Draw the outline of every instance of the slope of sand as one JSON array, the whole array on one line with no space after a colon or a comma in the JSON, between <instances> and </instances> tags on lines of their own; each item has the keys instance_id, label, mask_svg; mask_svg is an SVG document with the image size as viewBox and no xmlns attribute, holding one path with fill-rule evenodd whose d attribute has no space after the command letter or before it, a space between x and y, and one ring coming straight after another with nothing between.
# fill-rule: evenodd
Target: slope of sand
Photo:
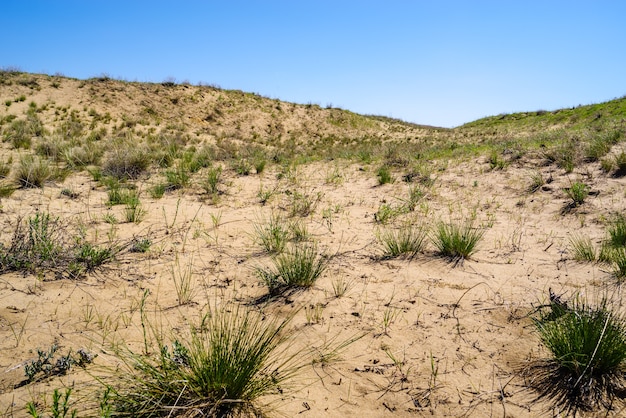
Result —
<instances>
[{"instance_id":1,"label":"slope of sand","mask_svg":"<svg viewBox=\"0 0 626 418\"><path fill-rule=\"evenodd\" d=\"M386 227L374 218L382 204L398 207L408 198L410 187L396 170L393 184L378 185L375 164L354 164L340 159L298 165L286 174L273 163L262 173L241 177L221 161L224 168L219 197L205 195L195 181L207 170L203 168L189 187L154 200L147 191L154 183L154 169L136 181L145 215L140 223L125 223L123 206L107 206L107 190L84 172L73 174L62 182L48 182L43 189L20 189L0 201L0 243L9 244L18 221L40 212L57 216L70 235L80 228L89 241L105 245L128 243L132 238L148 238L152 244L146 253L121 252L116 260L78 280L46 274L7 273L0 275L0 412L8 416L26 416L26 402L49 403L54 388L74 387L76 405L102 388L92 380L100 368L118 364L111 347L127 345L141 352L144 339L144 320L169 339L188 330L210 308L236 302L271 317L295 315L290 324L296 334L292 347L337 347L352 340L333 361L307 367L273 404L276 415L312 417L496 416L517 417L560 416L548 401L538 400L518 371L532 360L547 357L531 322L536 308L547 302L550 289L568 299L577 295L594 300L605 293L619 301L620 291L606 266L573 262L569 239L574 234L589 236L596 245L604 238L606 221L612 214L623 212L625 179L604 175L597 163L580 165L571 175L553 166L540 166L538 161L517 161L500 171L492 171L484 157L429 161L432 183L412 212L400 215ZM255 226L273 214L302 222L320 251L332 257L328 269L312 288L267 301L267 290L254 271L272 260L255 241ZM456 263L438 256L429 238L425 251L413 258L385 259L377 236L385 229L410 223L433 227L437 223L471 218L486 232L472 258ZM29 91L28 99L4 108L4 114L22 115L31 101L88 109L94 107L99 114L118 111L117 118L139 114L152 106L163 119L176 110L172 100L154 91L140 109L134 101L141 92L117 89L107 81L80 86L80 81L63 79L60 87ZM173 122L190 116L188 130L209 123L212 135L198 133L199 142L229 135L242 139L272 118L270 109L264 117L250 110L249 123L228 119L227 107L244 105L229 101L210 119L204 114L219 98L207 95L195 108L182 85L174 89L196 114L180 109ZM85 370L75 367L67 374L24 385L24 366L56 342L62 355L84 349L98 356ZM294 113L280 125L263 130L259 140L268 141L277 133L297 132L304 141L319 138L314 129L332 110L306 120L306 106L294 106ZM429 138L434 142L439 131L401 125L380 125L365 134ZM590 185L592 192L583 205L570 210L564 189L579 179ZM176 282L189 268L192 273L191 303L179 304ZM305 196L315 204L311 214L289 218L295 195ZM553 181L534 193L527 192L535 168ZM2 87L2 102L28 90L15 84ZM277 102L241 93L243 99L275 107ZM22 154L1 143L3 157ZM267 202L260 202L259 191L274 191ZM52 130L55 111L52 107L45 114ZM131 85L127 89L164 89L158 86ZM624 416L625 410L614 410L608 416ZM345 294L338 295L335 288L346 285ZM69 197L61 191L72 190L77 196ZM115 217L119 223L105 222Z\"/></svg>"},{"instance_id":2,"label":"slope of sand","mask_svg":"<svg viewBox=\"0 0 626 418\"><path fill-rule=\"evenodd\" d=\"M590 167L590 182L599 193L569 214L560 214L567 201L562 191L570 177L562 175L544 191L527 194L528 170L511 167L502 172L489 172L481 161L471 161L436 174L435 183L410 218L429 224L476 212L477 221L488 229L474 257L456 265L436 256L432 245L412 260L383 260L376 236L378 227L373 217L381 202L396 203L407 194L408 185L401 182L378 187L372 173L356 165L321 163L300 167L295 180L279 181L271 170L259 176L238 177L227 174L225 192L216 204L204 202L192 193L170 194L159 200L143 197L147 216L141 223L110 225L101 220L106 213L119 215L120 207L105 207L106 194L84 175L73 175L62 185L50 185L41 190L18 190L11 198L2 200L2 237L9 237L17 217L43 210L83 225L100 240L111 231L119 241L135 235L149 237L154 242L148 254L128 254L98 273L79 281L8 273L2 276L0 319L2 323L1 394L3 409L22 416L21 406L56 387L82 380L79 371L41 383L13 389L24 377L20 365L33 358L34 350L57 342L63 351L85 348L100 355L98 361L108 362L106 345L113 339L139 345L143 338L136 306L147 288L149 310L167 330L176 330L199 317L206 305L232 300L252 304L267 292L254 275L254 268L269 261L254 241L253 224L271 212L282 213L288 205L286 190L298 190L322 196L315 213L303 219L320 248L335 255L326 274L312 288L253 308L280 315L300 308L292 323L305 343L320 346L327 340L363 336L343 351L339 362L308 369L278 407L286 416L422 416L538 416L550 405L536 401L516 372L527 360L545 356L527 314L546 301L549 287L559 294L596 295L599 288L611 287L610 273L597 266L572 262L568 249L568 237L577 231L598 240L603 237L601 218L624 207L623 180L604 177ZM192 304L178 306L172 272L192 265L195 293ZM278 190L265 207L255 197L261 185ZM349 286L345 296L335 297L332 283L343 279ZM69 185L80 195L74 201L60 195L61 187ZM339 184L326 183L329 170L343 174Z\"/></svg>"}]
</instances>

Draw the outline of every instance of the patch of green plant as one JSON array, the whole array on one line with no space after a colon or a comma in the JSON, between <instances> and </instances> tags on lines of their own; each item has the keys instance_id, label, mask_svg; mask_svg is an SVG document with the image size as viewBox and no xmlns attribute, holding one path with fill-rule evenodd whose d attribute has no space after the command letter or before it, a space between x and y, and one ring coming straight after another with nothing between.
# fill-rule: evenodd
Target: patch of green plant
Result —
<instances>
[{"instance_id":1,"label":"patch of green plant","mask_svg":"<svg viewBox=\"0 0 626 418\"><path fill-rule=\"evenodd\" d=\"M66 388L64 393L59 392L59 390L55 388L52 397L52 403L50 407L50 417L55 418L64 418L68 417L75 418L78 416L78 412L75 408L70 411L71 404L69 399L73 388ZM29 415L33 418L44 418L43 412L40 412L35 402L31 401L26 404L26 409Z\"/></svg>"},{"instance_id":2,"label":"patch of green plant","mask_svg":"<svg viewBox=\"0 0 626 418\"><path fill-rule=\"evenodd\" d=\"M396 229L386 229L378 235L378 239L383 249L383 257L388 258L393 258L403 256L413 258L425 248L426 238L429 232L425 227L408 224Z\"/></svg>"},{"instance_id":3,"label":"patch of green plant","mask_svg":"<svg viewBox=\"0 0 626 418\"><path fill-rule=\"evenodd\" d=\"M47 350L37 349L37 359L28 362L24 364L24 371L26 379L25 383L29 383L56 375L64 375L75 365L82 367L92 362L96 356L83 349L79 349L75 356L69 351L67 355L55 356L58 350L58 346L54 344Z\"/></svg>"},{"instance_id":4,"label":"patch of green plant","mask_svg":"<svg viewBox=\"0 0 626 418\"><path fill-rule=\"evenodd\" d=\"M26 154L21 157L15 172L15 177L22 188L41 188L53 175L53 170L48 161L32 155L33 154Z\"/></svg>"},{"instance_id":5,"label":"patch of green plant","mask_svg":"<svg viewBox=\"0 0 626 418\"><path fill-rule=\"evenodd\" d=\"M150 188L149 191L150 196L155 199L159 199L163 197L167 189L167 185L163 183L157 183Z\"/></svg>"},{"instance_id":6,"label":"patch of green plant","mask_svg":"<svg viewBox=\"0 0 626 418\"><path fill-rule=\"evenodd\" d=\"M615 164L616 170L614 174L617 177L622 177L626 175L626 152L623 151L616 155L614 160Z\"/></svg>"},{"instance_id":7,"label":"patch of green plant","mask_svg":"<svg viewBox=\"0 0 626 418\"><path fill-rule=\"evenodd\" d=\"M539 171L534 171L530 176L530 182L527 188L527 189L529 193L533 193L539 190L545 183L546 182L541 172Z\"/></svg>"},{"instance_id":8,"label":"patch of green plant","mask_svg":"<svg viewBox=\"0 0 626 418\"><path fill-rule=\"evenodd\" d=\"M584 183L580 182L575 182L570 185L570 187L565 189L567 196L572 200L572 204L574 207L583 204L585 200L589 194L589 186Z\"/></svg>"},{"instance_id":9,"label":"patch of green plant","mask_svg":"<svg viewBox=\"0 0 626 418\"><path fill-rule=\"evenodd\" d=\"M219 191L218 185L219 187L222 171L222 166L217 166L213 167L208 167L204 180L201 185L205 192L212 195L217 194Z\"/></svg>"},{"instance_id":10,"label":"patch of green plant","mask_svg":"<svg viewBox=\"0 0 626 418\"><path fill-rule=\"evenodd\" d=\"M302 351L288 350L291 333L287 328L289 320L271 319L242 308L229 306L228 308L215 309L207 313L188 339L181 341L175 340L171 347L164 345L162 337L153 338L160 344L154 348L155 355L138 354L130 350L119 353L125 364L125 370L115 373L109 400L114 416L152 417L166 416L175 410L177 416L189 416L193 415L218 417L237 416L260 416L267 406L260 402L262 397L287 390L289 381L295 377L304 365Z\"/></svg>"},{"instance_id":11,"label":"patch of green plant","mask_svg":"<svg viewBox=\"0 0 626 418\"><path fill-rule=\"evenodd\" d=\"M117 251L113 248L108 246L102 247L95 246L91 243L83 241L76 250L76 261L83 266L85 271L89 272L93 271L104 264L113 260Z\"/></svg>"},{"instance_id":12,"label":"patch of green plant","mask_svg":"<svg viewBox=\"0 0 626 418\"><path fill-rule=\"evenodd\" d=\"M187 166L182 162L176 165L175 170L166 170L165 175L167 182L167 189L172 190L180 189L188 186L190 182L191 176Z\"/></svg>"},{"instance_id":13,"label":"patch of green plant","mask_svg":"<svg viewBox=\"0 0 626 418\"><path fill-rule=\"evenodd\" d=\"M242 176L246 176L250 175L252 170L252 166L249 161L245 158L240 158L233 161L232 166L233 169L238 175Z\"/></svg>"},{"instance_id":14,"label":"patch of green plant","mask_svg":"<svg viewBox=\"0 0 626 418\"><path fill-rule=\"evenodd\" d=\"M11 170L12 162L12 157L11 157L6 161L0 161L0 178L7 178Z\"/></svg>"},{"instance_id":15,"label":"patch of green plant","mask_svg":"<svg viewBox=\"0 0 626 418\"><path fill-rule=\"evenodd\" d=\"M144 253L148 252L152 244L152 241L148 238L134 238L131 242L129 247L129 251L135 253Z\"/></svg>"},{"instance_id":16,"label":"patch of green plant","mask_svg":"<svg viewBox=\"0 0 626 418\"><path fill-rule=\"evenodd\" d=\"M562 302L558 305L559 315L549 317L545 314L535 321L536 329L543 344L550 353L550 358L534 363L527 371L534 389L538 391L540 397L549 399L566 413L575 415L579 412L590 412L600 407L611 409L620 393L624 390L626 380L623 373L626 356L626 321L604 299L594 308L577 299L569 305Z\"/></svg>"},{"instance_id":17,"label":"patch of green plant","mask_svg":"<svg viewBox=\"0 0 626 418\"><path fill-rule=\"evenodd\" d=\"M122 205L136 205L139 201L139 193L137 190L124 187L118 183L112 183L110 188L107 193L108 198L107 203L108 206Z\"/></svg>"},{"instance_id":18,"label":"patch of green plant","mask_svg":"<svg viewBox=\"0 0 626 418\"><path fill-rule=\"evenodd\" d=\"M146 215L146 211L143 209L138 197L134 199L127 202L124 210L125 218L126 222L131 223L140 223Z\"/></svg>"},{"instance_id":19,"label":"patch of green plant","mask_svg":"<svg viewBox=\"0 0 626 418\"><path fill-rule=\"evenodd\" d=\"M378 168L376 175L377 175L378 183L379 185L390 184L388 183L393 183L394 180L391 171L390 167L386 165L383 165Z\"/></svg>"},{"instance_id":20,"label":"patch of green plant","mask_svg":"<svg viewBox=\"0 0 626 418\"><path fill-rule=\"evenodd\" d=\"M572 235L570 238L570 246L572 250L574 259L577 261L591 262L595 262L598 257L596 251L590 238L586 236L576 235Z\"/></svg>"},{"instance_id":21,"label":"patch of green plant","mask_svg":"<svg viewBox=\"0 0 626 418\"><path fill-rule=\"evenodd\" d=\"M467 259L476 251L476 247L482 238L485 232L484 228L474 226L473 220L466 220L462 222L439 222L432 233L431 237L433 243L438 251L442 256L449 257L453 259Z\"/></svg>"},{"instance_id":22,"label":"patch of green plant","mask_svg":"<svg viewBox=\"0 0 626 418\"><path fill-rule=\"evenodd\" d=\"M322 198L322 192L315 193L295 191L291 193L291 200L289 210L289 216L291 217L298 216L302 217L306 217L313 213L318 205Z\"/></svg>"},{"instance_id":23,"label":"patch of green plant","mask_svg":"<svg viewBox=\"0 0 626 418\"><path fill-rule=\"evenodd\" d=\"M108 152L105 158L102 168L102 174L114 177L121 180L138 178L149 167L151 160L148 150L133 143L125 143L112 148Z\"/></svg>"},{"instance_id":24,"label":"patch of green plant","mask_svg":"<svg viewBox=\"0 0 626 418\"><path fill-rule=\"evenodd\" d=\"M2 130L3 141L11 143L12 147L16 149L31 149L33 138L42 136L44 133L43 125L40 119L35 115L28 115L26 119L19 119L15 120L6 128Z\"/></svg>"},{"instance_id":25,"label":"patch of green plant","mask_svg":"<svg viewBox=\"0 0 626 418\"><path fill-rule=\"evenodd\" d=\"M284 249L290 237L290 231L287 222L277 214L273 212L268 219L262 218L253 224L254 230L254 240L259 245L268 253L275 254L281 253Z\"/></svg>"},{"instance_id":26,"label":"patch of green plant","mask_svg":"<svg viewBox=\"0 0 626 418\"><path fill-rule=\"evenodd\" d=\"M272 260L274 266L265 268L260 267L256 269L257 275L268 288L271 295L279 294L287 290L299 288L307 288L313 286L317 280L327 268L329 262L329 258L318 254L316 245L298 244L293 246L289 249L275 256Z\"/></svg>"},{"instance_id":27,"label":"patch of green plant","mask_svg":"<svg viewBox=\"0 0 626 418\"><path fill-rule=\"evenodd\" d=\"M502 158L497 150L492 150L488 158L489 165L491 170L503 170L507 165L508 164L506 160Z\"/></svg>"},{"instance_id":28,"label":"patch of green plant","mask_svg":"<svg viewBox=\"0 0 626 418\"><path fill-rule=\"evenodd\" d=\"M394 205L388 203L384 203L379 206L377 211L374 215L375 221L380 224L387 224L399 216L406 213L409 209L409 207L405 205L394 206Z\"/></svg>"},{"instance_id":29,"label":"patch of green plant","mask_svg":"<svg viewBox=\"0 0 626 418\"><path fill-rule=\"evenodd\" d=\"M577 141L574 139L565 139L554 146L545 150L544 155L548 162L554 163L559 167L564 169L566 173L571 173L576 165L577 155Z\"/></svg>"}]
</instances>

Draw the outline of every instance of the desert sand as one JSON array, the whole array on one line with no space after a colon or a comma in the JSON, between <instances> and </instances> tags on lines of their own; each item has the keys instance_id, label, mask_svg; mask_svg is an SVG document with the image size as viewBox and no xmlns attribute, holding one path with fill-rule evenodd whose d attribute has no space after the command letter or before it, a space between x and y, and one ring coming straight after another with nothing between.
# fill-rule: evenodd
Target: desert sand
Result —
<instances>
[{"instance_id":1,"label":"desert sand","mask_svg":"<svg viewBox=\"0 0 626 418\"><path fill-rule=\"evenodd\" d=\"M34 401L43 408L55 388L74 387L73 399L80 416L81 400L102 389L93 378L103 366L114 367L117 361L110 346L124 344L140 350L143 343L142 314L168 338L184 332L211 307L236 303L269 316L294 316L289 325L295 334L293 347L342 347L335 360L305 367L282 394L272 399L273 416L332 417L405 417L412 416L507 417L561 416L548 400L538 400L530 382L519 373L527 363L548 356L531 321L538 307L548 303L549 289L567 299L577 295L594 300L605 294L619 301L620 291L607 265L574 261L569 238L574 234L588 236L597 245L605 236L605 220L625 208L624 178L607 175L596 161L579 164L569 173L553 164L543 164L537 153L510 162L501 170L493 169L486 154L427 159L428 182L420 186L424 193L413 209L396 215L385 225L376 215L383 205L402 207L415 184L402 181L407 168L392 165L393 183L379 184L376 173L379 164L327 156L291 166L289 170L271 160L260 174L239 175L225 159L212 163L223 168L218 193L209 197L193 178L188 186L154 198L148 193L164 170L154 165L132 182L138 189L144 214L140 222L125 222L123 205L108 206L108 189L83 170L74 170L63 180L48 180L42 188L20 188L0 200L0 243L9 244L18 221L44 212L56 217L75 236L77 225L91 243L124 245L134 239L148 239L151 247L145 252L120 251L114 260L76 279L51 271L33 273L14 271L0 274L0 411L7 416L28 416L24 405ZM260 127L267 128L254 140L270 143L276 132L297 132L303 139L332 135L353 137L386 135L384 141L435 141L449 134L444 130L378 121L349 132L338 125L317 123L304 106L281 103L282 108L293 108L288 117L265 116L239 108L216 126L204 115L213 96L185 105L196 112L179 111L200 134L191 134L195 146L231 138L239 146ZM54 131L62 119L53 110L64 106L76 109L87 122L89 109L111 114L106 136L112 135L113 126L124 123L122 115L142 117L142 106L169 113L177 107L168 97L155 104L158 93L141 98L138 90L153 88L131 83L93 81L80 89L81 81L59 78L60 87L50 87L47 76L37 76L40 91L16 83L0 86L0 116L12 114L22 117L32 100L39 106L54 102L41 115L47 130ZM255 227L273 215L302 222L320 253L330 258L328 268L312 287L271 298L255 270L272 262L256 238ZM412 223L426 227L471 218L485 233L472 257L454 261L438 255L429 233L424 250L412 257L385 258L379 237L383 230ZM25 384L24 366L55 343L60 354L85 350L98 356L86 368L73 367L68 373ZM578 207L568 208L570 201L564 190L583 179L593 193ZM17 164L19 156L32 150L15 149L7 141L0 143L0 158ZM313 208L303 216L292 213L295 194L310 199ZM175 281L188 274L191 279L189 298L181 305ZM553 180L532 193L528 189L532 174ZM136 130L161 129L169 122L154 119ZM617 408L601 416L624 416L626 410ZM1 104L22 94L26 101ZM279 102L263 98L258 106ZM180 91L197 87L175 86Z\"/></svg>"}]
</instances>

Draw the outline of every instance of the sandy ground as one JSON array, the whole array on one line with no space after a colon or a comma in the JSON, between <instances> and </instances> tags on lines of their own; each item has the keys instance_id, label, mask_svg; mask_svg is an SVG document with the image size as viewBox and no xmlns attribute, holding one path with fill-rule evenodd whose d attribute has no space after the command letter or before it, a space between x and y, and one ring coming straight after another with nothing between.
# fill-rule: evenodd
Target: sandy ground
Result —
<instances>
[{"instance_id":1,"label":"sandy ground","mask_svg":"<svg viewBox=\"0 0 626 418\"><path fill-rule=\"evenodd\" d=\"M399 179L393 184L378 186L373 167L339 162L315 163L299 167L292 177L278 180L275 166L260 175L238 176L226 170L218 201L212 201L193 188L152 200L146 191L149 180L138 181L146 216L141 223L106 224L104 217L112 214L122 221L122 206L107 207L105 189L83 174L73 175L62 184L49 184L43 189L19 190L1 202L0 223L2 242L8 242L18 216L28 216L44 210L73 225L82 225L88 237L97 242L124 242L133 237L148 237L153 243L148 253L124 253L114 262L79 281L10 273L0 276L0 411L9 416L26 416L25 402L40 401L55 388L76 385L77 394L88 375L76 367L69 374L22 386L25 364L36 357L36 350L57 343L62 353L82 348L99 355L86 371L115 362L109 344L121 342L138 348L143 343L139 304L148 289L145 312L169 336L195 322L208 307L234 301L271 315L285 315L298 311L291 325L297 333L296 344L317 347L361 337L342 351L337 362L309 366L275 405L277 415L319 417L397 417L412 416L517 417L560 416L547 402L537 400L517 371L531 360L546 356L528 315L548 299L548 289L568 297L578 294L594 299L604 292L620 297L605 267L572 261L568 240L572 233L587 235L597 242L604 237L603 221L612 213L624 210L624 180L605 176L592 164L569 175L550 167L542 168L545 179L553 172L554 181L533 194L526 192L532 170L511 165L503 171L490 171L483 158L454 164L433 173L434 183L414 211L396 219L428 224L476 215L476 224L487 229L474 257L458 264L437 256L431 243L413 259L384 259L376 235L382 227L373 218L382 203L397 205L408 196L409 185ZM313 288L262 304L257 303L267 292L253 270L270 262L254 238L254 223L273 212L287 216L294 191L321 198L312 214L302 219L320 250L334 255L327 271ZM568 199L562 189L583 175L594 192L582 206L563 214ZM178 304L173 277L189 266L193 272L193 298L190 304ZM277 191L264 206L257 197L260 188ZM346 293L337 298L332 286L342 282L349 284ZM79 193L74 200L60 194L64 187ZM624 410L611 412L608 416L623 416Z\"/></svg>"}]
</instances>

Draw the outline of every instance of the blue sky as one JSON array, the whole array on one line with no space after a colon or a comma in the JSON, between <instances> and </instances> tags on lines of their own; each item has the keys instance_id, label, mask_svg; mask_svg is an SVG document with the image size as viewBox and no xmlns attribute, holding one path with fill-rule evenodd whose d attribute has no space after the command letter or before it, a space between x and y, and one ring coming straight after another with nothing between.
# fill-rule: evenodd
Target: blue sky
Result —
<instances>
[{"instance_id":1,"label":"blue sky","mask_svg":"<svg viewBox=\"0 0 626 418\"><path fill-rule=\"evenodd\" d=\"M336 106L362 113L394 117L417 123L453 127L485 116L518 111L549 110L599 102L626 95L626 1L506 1L454 1L450 0L410 1L291 0L287 1L187 1L93 0L57 1L3 0L0 24L4 34L0 55L0 67L16 67L29 72L59 73L80 79L106 74L131 81L162 81L169 78L194 83L202 82L294 102Z\"/></svg>"}]
</instances>

